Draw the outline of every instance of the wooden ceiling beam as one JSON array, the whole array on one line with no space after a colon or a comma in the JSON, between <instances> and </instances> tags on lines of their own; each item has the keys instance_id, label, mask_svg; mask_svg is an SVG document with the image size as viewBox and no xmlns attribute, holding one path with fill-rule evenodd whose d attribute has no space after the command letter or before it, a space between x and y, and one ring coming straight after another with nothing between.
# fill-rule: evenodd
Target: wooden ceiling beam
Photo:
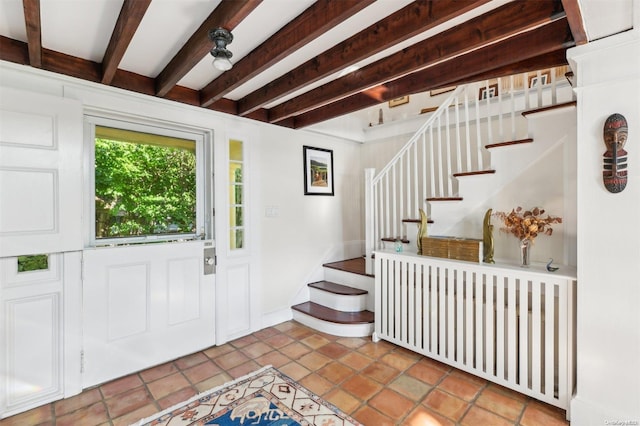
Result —
<instances>
[{"instance_id":1,"label":"wooden ceiling beam","mask_svg":"<svg viewBox=\"0 0 640 426\"><path fill-rule=\"evenodd\" d=\"M544 1L520 1L509 3L485 14L468 21L465 25L459 25L397 52L348 75L328 83L276 106L270 109L270 122L276 122L348 96L434 64L466 53L544 24L563 18L564 14L557 1L546 0Z\"/></svg>"},{"instance_id":2,"label":"wooden ceiling beam","mask_svg":"<svg viewBox=\"0 0 640 426\"><path fill-rule=\"evenodd\" d=\"M427 90L432 90L437 88L454 86L471 83L488 79L501 77L535 71L542 69L566 65L566 48L562 48L556 51L548 53L516 63L490 70L455 81L449 81L445 84L439 84L438 87L433 87ZM360 93L334 103L295 117L295 125L291 127L289 119L276 124L284 127L302 128L357 111L380 104L380 102L369 95ZM394 98L390 96L389 100ZM399 88L396 92L400 92Z\"/></svg>"},{"instance_id":3,"label":"wooden ceiling beam","mask_svg":"<svg viewBox=\"0 0 640 426\"><path fill-rule=\"evenodd\" d=\"M209 39L208 34L209 30L219 27L223 27L231 31L260 4L263 0L223 0L194 33L156 78L156 95L163 97L199 62L205 57L211 49L212 43Z\"/></svg>"},{"instance_id":4,"label":"wooden ceiling beam","mask_svg":"<svg viewBox=\"0 0 640 426\"><path fill-rule=\"evenodd\" d=\"M101 64L88 60L65 54L47 49L42 49L42 69L49 71L82 79L94 82L99 82L101 74Z\"/></svg>"},{"instance_id":5,"label":"wooden ceiling beam","mask_svg":"<svg viewBox=\"0 0 640 426\"><path fill-rule=\"evenodd\" d=\"M566 57L566 48L563 48L541 55L494 69L473 75L460 80L448 83L446 87L453 86L502 77L540 70L568 65Z\"/></svg>"},{"instance_id":6,"label":"wooden ceiling beam","mask_svg":"<svg viewBox=\"0 0 640 426\"><path fill-rule=\"evenodd\" d=\"M433 0L419 0L412 3L327 50L239 100L239 115L245 115L256 109L275 101L305 86L344 69L397 44L481 5L489 0L467 0L460 2L445 2Z\"/></svg>"},{"instance_id":7,"label":"wooden ceiling beam","mask_svg":"<svg viewBox=\"0 0 640 426\"><path fill-rule=\"evenodd\" d=\"M0 60L3 60L23 65L29 65L29 52L27 43L3 36L0 36Z\"/></svg>"},{"instance_id":8,"label":"wooden ceiling beam","mask_svg":"<svg viewBox=\"0 0 640 426\"><path fill-rule=\"evenodd\" d=\"M587 43L588 41L583 19L578 0L561 0L564 9L566 13L567 17L576 45L581 45Z\"/></svg>"},{"instance_id":9,"label":"wooden ceiling beam","mask_svg":"<svg viewBox=\"0 0 640 426\"><path fill-rule=\"evenodd\" d=\"M29 64L34 67L41 68L42 66L42 52L41 29L40 0L23 0L23 7L25 20L29 60Z\"/></svg>"},{"instance_id":10,"label":"wooden ceiling beam","mask_svg":"<svg viewBox=\"0 0 640 426\"><path fill-rule=\"evenodd\" d=\"M295 128L301 128L385 102L409 94L422 92L435 88L475 81L480 76L491 76L499 70L503 72L508 69L514 73L523 72L514 68L512 64L516 64L559 51L564 55L567 49L575 45L566 19L562 19L536 29L437 64L425 69L348 97L297 116ZM548 66L541 62L536 64L533 60L528 66Z\"/></svg>"},{"instance_id":11,"label":"wooden ceiling beam","mask_svg":"<svg viewBox=\"0 0 640 426\"><path fill-rule=\"evenodd\" d=\"M203 106L207 106L248 81L263 71L318 37L371 4L375 0L318 0L302 13L279 30L272 36L244 57L233 66L233 71L224 73L204 87L201 91L201 102Z\"/></svg>"},{"instance_id":12,"label":"wooden ceiling beam","mask_svg":"<svg viewBox=\"0 0 640 426\"><path fill-rule=\"evenodd\" d=\"M94 82L100 82L102 73L101 64L80 58L47 49L42 49L43 61L42 69L52 72ZM118 69L111 83L112 86L126 90L151 96L155 96L155 79L138 74ZM0 36L0 60L3 60L23 65L29 65L28 50L27 43L2 36ZM195 106L200 106L199 91L181 86L174 86L166 95L167 99ZM230 114L237 115L237 104L235 100L221 99L207 108L209 109ZM260 121L265 121L267 111L263 110L255 115L261 117Z\"/></svg>"},{"instance_id":13,"label":"wooden ceiling beam","mask_svg":"<svg viewBox=\"0 0 640 426\"><path fill-rule=\"evenodd\" d=\"M102 68L102 77L101 82L104 84L110 84L114 77L117 69L137 29L152 0L125 0L123 4L117 21L103 59Z\"/></svg>"}]
</instances>

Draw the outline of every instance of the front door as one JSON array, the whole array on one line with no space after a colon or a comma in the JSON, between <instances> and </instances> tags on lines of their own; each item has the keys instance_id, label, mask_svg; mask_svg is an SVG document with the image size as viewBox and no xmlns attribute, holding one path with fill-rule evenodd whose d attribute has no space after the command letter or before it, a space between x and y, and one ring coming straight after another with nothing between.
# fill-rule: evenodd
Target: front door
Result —
<instances>
[{"instance_id":1,"label":"front door","mask_svg":"<svg viewBox=\"0 0 640 426\"><path fill-rule=\"evenodd\" d=\"M205 268L213 257L213 245L211 241L193 241L92 249L84 251L84 291L83 296L84 318L84 364L83 387L87 387L168 361L213 345L215 341L214 314L215 275L206 273Z\"/></svg>"},{"instance_id":2,"label":"front door","mask_svg":"<svg viewBox=\"0 0 640 426\"><path fill-rule=\"evenodd\" d=\"M86 116L85 120L86 148L89 168L87 193L93 195L94 203L88 203L86 216L95 219L89 222L89 241L83 253L83 383L84 388L157 365L213 345L215 341L215 278L213 264L215 260L212 221L212 157L211 134L162 122L136 122L101 116Z\"/></svg>"}]
</instances>

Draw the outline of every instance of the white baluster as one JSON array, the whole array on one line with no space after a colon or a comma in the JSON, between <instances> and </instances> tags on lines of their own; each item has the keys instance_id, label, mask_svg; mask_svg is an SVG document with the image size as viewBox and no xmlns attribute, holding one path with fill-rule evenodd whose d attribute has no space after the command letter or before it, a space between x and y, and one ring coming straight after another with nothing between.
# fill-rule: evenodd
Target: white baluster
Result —
<instances>
[{"instance_id":1,"label":"white baluster","mask_svg":"<svg viewBox=\"0 0 640 426\"><path fill-rule=\"evenodd\" d=\"M457 159L456 166L456 172L462 172L462 149L460 131L460 123L459 104L459 100L457 96L454 101L455 117L455 130L457 145L456 155Z\"/></svg>"},{"instance_id":2,"label":"white baluster","mask_svg":"<svg viewBox=\"0 0 640 426\"><path fill-rule=\"evenodd\" d=\"M468 171L472 171L471 145L470 128L469 102L468 92L469 93L468 88L465 88L464 93L465 123L466 147L466 154L467 158L466 164L466 168Z\"/></svg>"},{"instance_id":3,"label":"white baluster","mask_svg":"<svg viewBox=\"0 0 640 426\"><path fill-rule=\"evenodd\" d=\"M445 178L447 183L447 195L449 196L453 195L452 180L452 146L450 130L450 121L449 112L450 108L445 109L445 132L446 138L445 142L446 162L446 174Z\"/></svg>"}]
</instances>

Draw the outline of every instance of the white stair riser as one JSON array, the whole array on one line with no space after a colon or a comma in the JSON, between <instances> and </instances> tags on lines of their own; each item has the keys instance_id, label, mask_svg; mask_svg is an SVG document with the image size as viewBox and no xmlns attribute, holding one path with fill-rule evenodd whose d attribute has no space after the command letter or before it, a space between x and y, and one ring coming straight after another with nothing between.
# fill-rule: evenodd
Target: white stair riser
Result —
<instances>
[{"instance_id":1,"label":"white stair riser","mask_svg":"<svg viewBox=\"0 0 640 426\"><path fill-rule=\"evenodd\" d=\"M335 310L347 312L358 312L366 309L366 301L367 295L341 295L310 287L310 301L330 308Z\"/></svg>"},{"instance_id":2,"label":"white stair riser","mask_svg":"<svg viewBox=\"0 0 640 426\"><path fill-rule=\"evenodd\" d=\"M342 324L329 322L315 318L295 310L293 310L293 318L294 320L314 329L327 334L344 337L364 337L371 336L374 330L374 324Z\"/></svg>"},{"instance_id":3,"label":"white stair riser","mask_svg":"<svg viewBox=\"0 0 640 426\"><path fill-rule=\"evenodd\" d=\"M325 267L324 270L325 280L337 283L351 287L367 291L366 300L366 309L374 312L374 286L375 282L373 277L357 274Z\"/></svg>"}]
</instances>

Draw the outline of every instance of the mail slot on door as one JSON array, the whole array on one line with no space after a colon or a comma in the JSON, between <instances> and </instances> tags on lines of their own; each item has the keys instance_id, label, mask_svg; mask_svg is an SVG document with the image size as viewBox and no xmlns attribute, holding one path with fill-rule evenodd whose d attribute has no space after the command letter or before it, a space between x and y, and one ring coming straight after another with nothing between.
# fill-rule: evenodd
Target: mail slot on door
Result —
<instances>
[{"instance_id":1,"label":"mail slot on door","mask_svg":"<svg viewBox=\"0 0 640 426\"><path fill-rule=\"evenodd\" d=\"M204 275L209 275L215 273L216 262L215 247L204 248Z\"/></svg>"}]
</instances>

